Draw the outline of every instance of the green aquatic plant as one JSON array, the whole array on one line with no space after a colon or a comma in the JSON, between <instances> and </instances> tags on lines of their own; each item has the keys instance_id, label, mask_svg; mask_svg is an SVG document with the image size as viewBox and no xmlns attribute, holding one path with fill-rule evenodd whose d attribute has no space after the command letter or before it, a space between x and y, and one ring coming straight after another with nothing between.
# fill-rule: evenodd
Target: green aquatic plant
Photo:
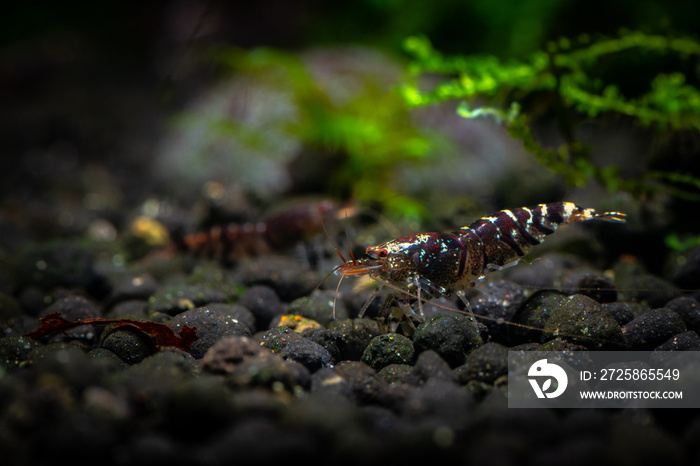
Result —
<instances>
[{"instance_id":1,"label":"green aquatic plant","mask_svg":"<svg viewBox=\"0 0 700 466\"><path fill-rule=\"evenodd\" d=\"M248 51L227 46L213 50L213 58L236 72L250 75L258 82L265 82L278 89L282 88L291 99L295 109L294 116L286 121L282 130L302 144L303 150L312 153L316 164L330 167L323 175L327 189L340 198L353 197L361 203L371 203L381 200L387 210L393 213L417 218L425 214L421 203L401 193L391 178L397 163L419 163L430 154L431 136L411 123L410 112L402 98L392 87L395 81L387 85L375 76L356 69L354 79L361 84L354 92L338 91L337 85L315 75L303 57L276 49L259 48ZM256 130L245 123L231 120L217 127L233 138ZM256 141L261 138L257 137L247 136L247 140Z\"/></svg>"},{"instance_id":2,"label":"green aquatic plant","mask_svg":"<svg viewBox=\"0 0 700 466\"><path fill-rule=\"evenodd\" d=\"M577 135L577 126L582 120L600 118L610 115L622 115L658 132L685 130L700 131L700 92L694 84L698 77L697 61L700 56L700 43L691 39L666 37L630 32L617 37L593 40L587 35L576 40L562 39L522 60L502 60L494 56L445 56L433 48L426 37L409 37L404 46L413 59L409 67L410 77L400 89L409 106L421 106L454 100L461 101L456 113L465 118L491 117L502 123L512 137L521 140L525 149L534 154L538 162L564 177L569 185L582 186L594 179L611 191L628 191L640 196L663 190L685 199L700 200L700 179L686 173L649 171L632 178L624 178L618 165L598 166L590 160L590 149ZM549 105L557 120L564 142L557 148L544 147L532 133L531 118L542 111L542 106L532 105L533 99ZM428 85L420 77L426 75L439 78L438 84ZM640 91L639 82L649 78Z\"/></svg>"}]
</instances>

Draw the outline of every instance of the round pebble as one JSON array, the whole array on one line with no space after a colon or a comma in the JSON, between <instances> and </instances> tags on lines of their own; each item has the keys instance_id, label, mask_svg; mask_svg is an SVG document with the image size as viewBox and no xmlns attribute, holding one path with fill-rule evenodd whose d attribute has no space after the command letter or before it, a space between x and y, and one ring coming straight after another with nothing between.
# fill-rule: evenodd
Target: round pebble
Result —
<instances>
[{"instance_id":1,"label":"round pebble","mask_svg":"<svg viewBox=\"0 0 700 466\"><path fill-rule=\"evenodd\" d=\"M343 361L334 367L336 374L348 383L355 399L360 403L365 404L379 403L382 399L387 384L384 378L380 377L371 367L359 361Z\"/></svg>"},{"instance_id":2,"label":"round pebble","mask_svg":"<svg viewBox=\"0 0 700 466\"><path fill-rule=\"evenodd\" d=\"M7 371L12 372L30 363L29 356L30 352L39 345L37 342L27 337L19 336L9 336L4 338L0 338L0 369Z\"/></svg>"},{"instance_id":3,"label":"round pebble","mask_svg":"<svg viewBox=\"0 0 700 466\"><path fill-rule=\"evenodd\" d=\"M548 340L558 337L591 348L617 350L624 348L625 343L621 327L611 315L603 311L600 304L587 296L581 295L573 295L560 301L558 305L553 311L544 328L543 339Z\"/></svg>"},{"instance_id":4,"label":"round pebble","mask_svg":"<svg viewBox=\"0 0 700 466\"><path fill-rule=\"evenodd\" d=\"M554 311L564 299L568 297L566 293L554 290L539 290L534 293L525 300L513 317L512 321L522 326L515 326L511 328L511 335L512 343L517 344L522 342L535 341L541 341L542 337L542 330Z\"/></svg>"},{"instance_id":5,"label":"round pebble","mask_svg":"<svg viewBox=\"0 0 700 466\"><path fill-rule=\"evenodd\" d=\"M672 281L680 287L684 289L700 289L700 244L682 253L682 259L676 267L671 272Z\"/></svg>"},{"instance_id":6,"label":"round pebble","mask_svg":"<svg viewBox=\"0 0 700 466\"><path fill-rule=\"evenodd\" d=\"M611 279L600 273L581 272L577 273L567 274L564 279L562 285L565 291L570 294L579 294L587 296L600 303L611 303L617 301L617 291L614 283Z\"/></svg>"},{"instance_id":7,"label":"round pebble","mask_svg":"<svg viewBox=\"0 0 700 466\"><path fill-rule=\"evenodd\" d=\"M154 277L147 273L138 275L125 277L115 284L111 291L108 301L108 307L123 301L134 300L140 300L147 301L151 296L155 294L158 288L158 284Z\"/></svg>"},{"instance_id":8,"label":"round pebble","mask_svg":"<svg viewBox=\"0 0 700 466\"><path fill-rule=\"evenodd\" d=\"M197 338L190 347L189 352L197 359L201 359L209 348L222 337L235 335L250 336L251 332L248 326L240 322L232 316L216 310L212 310L210 307L204 306L181 313L172 318L168 325L178 336L185 325L197 330Z\"/></svg>"},{"instance_id":9,"label":"round pebble","mask_svg":"<svg viewBox=\"0 0 700 466\"><path fill-rule=\"evenodd\" d=\"M350 319L335 321L329 325L329 329L337 334L337 344L339 352L339 360L360 360L366 347L372 339L380 334L376 321L364 318L359 319Z\"/></svg>"},{"instance_id":10,"label":"round pebble","mask_svg":"<svg viewBox=\"0 0 700 466\"><path fill-rule=\"evenodd\" d=\"M627 347L631 350L651 350L664 343L674 336L687 330L686 326L681 317L675 312L667 308L660 308L651 310L635 318L623 327L624 337Z\"/></svg>"},{"instance_id":11,"label":"round pebble","mask_svg":"<svg viewBox=\"0 0 700 466\"><path fill-rule=\"evenodd\" d=\"M420 325L416 330L413 342L416 350L420 352L427 350L435 350L450 366L455 367L463 363L467 353L483 343L476 326L471 317L457 312L445 312L437 314Z\"/></svg>"},{"instance_id":12,"label":"round pebble","mask_svg":"<svg viewBox=\"0 0 700 466\"><path fill-rule=\"evenodd\" d=\"M279 355L274 353L248 337L242 336L229 336L221 339L210 348L202 359L201 364L202 370L211 373L224 375L229 384L238 387L245 387L262 386L274 389L278 385L290 391L295 391L297 387L308 388L310 384L310 373L302 364L292 361L286 361Z\"/></svg>"},{"instance_id":13,"label":"round pebble","mask_svg":"<svg viewBox=\"0 0 700 466\"><path fill-rule=\"evenodd\" d=\"M410 375L410 382L416 384L421 384L431 378L441 378L453 381L457 381L455 373L450 367L448 363L436 352L432 350L427 350L420 353L416 359L415 363L412 368Z\"/></svg>"},{"instance_id":14,"label":"round pebble","mask_svg":"<svg viewBox=\"0 0 700 466\"><path fill-rule=\"evenodd\" d=\"M104 335L100 346L110 351L116 355L123 361L128 364L134 364L155 353L157 349L153 339L148 335L132 326L126 325L115 328Z\"/></svg>"},{"instance_id":15,"label":"round pebble","mask_svg":"<svg viewBox=\"0 0 700 466\"><path fill-rule=\"evenodd\" d=\"M289 257L274 255L262 255L252 261L248 261L242 264L240 272L244 283L252 288L259 286L265 286L271 288L284 302L290 302L300 297L309 295L319 283L318 276L312 271L303 267L299 260Z\"/></svg>"},{"instance_id":16,"label":"round pebble","mask_svg":"<svg viewBox=\"0 0 700 466\"><path fill-rule=\"evenodd\" d=\"M384 367L378 372L380 376L384 378L387 383L407 383L412 382L413 378L412 376L413 366L406 364L391 364Z\"/></svg>"},{"instance_id":17,"label":"round pebble","mask_svg":"<svg viewBox=\"0 0 700 466\"><path fill-rule=\"evenodd\" d=\"M694 331L689 330L675 335L665 342L655 348L655 351L685 351L689 350L700 351L700 336Z\"/></svg>"},{"instance_id":18,"label":"round pebble","mask_svg":"<svg viewBox=\"0 0 700 466\"><path fill-rule=\"evenodd\" d=\"M69 321L77 321L83 319L95 318L100 316L100 311L90 299L80 296L67 296L58 299L39 314L39 317L43 317L53 313L57 312L65 319ZM97 335L97 331L94 325L90 324L85 324L69 329L64 332L55 333L49 337L49 341L65 341L73 339L80 339L88 341L94 340Z\"/></svg>"},{"instance_id":19,"label":"round pebble","mask_svg":"<svg viewBox=\"0 0 700 466\"><path fill-rule=\"evenodd\" d=\"M605 312L609 313L621 326L626 324L635 318L635 309L639 307L625 302L614 302L612 303L605 303L601 305L601 309Z\"/></svg>"},{"instance_id":20,"label":"round pebble","mask_svg":"<svg viewBox=\"0 0 700 466\"><path fill-rule=\"evenodd\" d=\"M403 335L389 333L373 338L365 349L360 360L377 371L391 364L409 364L413 362L415 352L412 341Z\"/></svg>"},{"instance_id":21,"label":"round pebble","mask_svg":"<svg viewBox=\"0 0 700 466\"><path fill-rule=\"evenodd\" d=\"M161 287L156 292L148 301L148 309L150 313L164 313L173 316L206 304L213 303L222 303L226 301L226 295L221 292L202 285L187 285L175 284Z\"/></svg>"},{"instance_id":22,"label":"round pebble","mask_svg":"<svg viewBox=\"0 0 700 466\"><path fill-rule=\"evenodd\" d=\"M326 348L303 336L297 332L287 327L277 327L266 332L262 335L261 342L261 346L286 359L295 361L305 366L310 372L314 372L319 369L325 367L330 367L334 362L330 353Z\"/></svg>"},{"instance_id":23,"label":"round pebble","mask_svg":"<svg viewBox=\"0 0 700 466\"><path fill-rule=\"evenodd\" d=\"M700 302L693 298L684 296L671 299L664 307L670 309L678 314L682 319L686 325L687 328L696 332L700 332Z\"/></svg>"},{"instance_id":24,"label":"round pebble","mask_svg":"<svg viewBox=\"0 0 700 466\"><path fill-rule=\"evenodd\" d=\"M348 319L348 312L343 300L336 298L336 294L334 290L315 290L311 295L299 298L290 303L289 308L287 312L291 314L297 314L314 320L326 326L335 320Z\"/></svg>"},{"instance_id":25,"label":"round pebble","mask_svg":"<svg viewBox=\"0 0 700 466\"><path fill-rule=\"evenodd\" d=\"M472 380L493 384L498 379L507 375L508 367L508 348L500 344L493 342L488 342L469 353L466 359L465 364L455 369L458 379L461 384L465 384Z\"/></svg>"},{"instance_id":26,"label":"round pebble","mask_svg":"<svg viewBox=\"0 0 700 466\"><path fill-rule=\"evenodd\" d=\"M74 243L59 240L29 249L19 257L16 277L19 288L35 285L44 290L50 290L57 287L81 289L87 290L92 296L104 296L109 290L109 286L104 276L97 271L92 253Z\"/></svg>"},{"instance_id":27,"label":"round pebble","mask_svg":"<svg viewBox=\"0 0 700 466\"><path fill-rule=\"evenodd\" d=\"M474 314L486 317L487 318L477 320L488 328L488 334L495 340L505 343L509 342L509 336L511 332L511 327L509 324L516 312L525 300L525 292L522 286L510 281L500 280L500 281L489 283L487 287L479 290L474 298L470 300L471 307Z\"/></svg>"},{"instance_id":28,"label":"round pebble","mask_svg":"<svg viewBox=\"0 0 700 466\"><path fill-rule=\"evenodd\" d=\"M249 288L239 297L238 304L246 308L254 315L256 322L256 328L261 329L267 329L274 317L281 315L285 313L285 307L274 290L267 286L257 285Z\"/></svg>"}]
</instances>

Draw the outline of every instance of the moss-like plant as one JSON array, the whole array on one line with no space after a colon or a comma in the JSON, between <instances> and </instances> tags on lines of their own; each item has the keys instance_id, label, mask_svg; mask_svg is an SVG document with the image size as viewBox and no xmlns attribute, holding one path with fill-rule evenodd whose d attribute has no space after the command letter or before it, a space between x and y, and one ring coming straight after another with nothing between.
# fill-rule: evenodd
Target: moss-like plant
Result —
<instances>
[{"instance_id":1,"label":"moss-like plant","mask_svg":"<svg viewBox=\"0 0 700 466\"><path fill-rule=\"evenodd\" d=\"M431 145L430 136L410 123L409 109L396 89L388 89L366 77L361 91L336 100L324 85L314 76L304 60L293 54L271 48L259 48L249 51L228 47L215 49L213 54L216 60L239 72L251 74L258 80L284 84L285 89L289 89L296 108L296 115L286 123L284 130L301 142L306 150L313 152L316 157L328 157L338 161L329 172L323 174L332 193L340 197L352 197L363 203L383 202L386 209L392 213L417 217L423 216L424 205L400 193L392 184L391 177L397 164L408 161L420 161L428 155Z\"/></svg>"},{"instance_id":2,"label":"moss-like plant","mask_svg":"<svg viewBox=\"0 0 700 466\"><path fill-rule=\"evenodd\" d=\"M587 35L574 42L563 39L521 61L505 61L493 56L445 56L433 48L426 37L412 37L406 40L405 48L414 57L409 69L411 77L400 89L408 105L420 106L457 99L461 101L457 113L466 118L489 116L503 123L511 136L522 141L525 149L534 154L540 163L563 176L570 185L582 186L595 179L611 191L624 190L640 196L663 190L685 199L700 200L700 179L685 173L649 171L635 178L623 178L617 165L597 166L590 160L589 149L576 134L576 124L585 119L599 118L608 114L623 115L657 131L700 130L700 92L682 71L654 72L642 92L626 89L606 78L606 73L620 64L613 62L623 57L636 63L658 59L692 70L690 78L697 79L700 43L691 39L662 37L629 31L617 37L592 41ZM532 110L525 111L523 103L543 94L550 97L565 142L557 148L545 148L532 134L530 123ZM418 77L427 74L441 78L437 84L425 89ZM477 99L487 104L474 108L469 105ZM644 80L646 76L633 76L635 81Z\"/></svg>"}]
</instances>

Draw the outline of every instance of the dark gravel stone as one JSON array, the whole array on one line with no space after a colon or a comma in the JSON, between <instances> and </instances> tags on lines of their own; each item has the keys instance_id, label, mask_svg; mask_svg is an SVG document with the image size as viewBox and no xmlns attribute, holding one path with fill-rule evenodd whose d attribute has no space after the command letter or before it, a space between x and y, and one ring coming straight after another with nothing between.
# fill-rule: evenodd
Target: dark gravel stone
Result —
<instances>
[{"instance_id":1,"label":"dark gravel stone","mask_svg":"<svg viewBox=\"0 0 700 466\"><path fill-rule=\"evenodd\" d=\"M218 374L223 374L229 384L238 387L246 387L263 386L274 389L278 384L289 391L296 391L298 387L306 388L310 386L310 373L302 364L284 359L250 338L243 336L229 336L221 339L209 349L201 361L202 371Z\"/></svg>"},{"instance_id":2,"label":"dark gravel stone","mask_svg":"<svg viewBox=\"0 0 700 466\"><path fill-rule=\"evenodd\" d=\"M58 299L39 314L39 317L43 317L52 313L57 312L65 319L71 321L100 317L100 311L91 300L81 296L69 296ZM49 337L50 341L64 341L72 339L92 340L98 335L94 325L86 324L61 332L55 333Z\"/></svg>"},{"instance_id":3,"label":"dark gravel stone","mask_svg":"<svg viewBox=\"0 0 700 466\"><path fill-rule=\"evenodd\" d=\"M626 262L620 261L614 268L615 280L620 296L620 301L625 301L645 303L652 308L658 308L662 307L670 300L681 295L681 291L674 285L668 281L660 277L648 273L639 263L633 262Z\"/></svg>"},{"instance_id":4,"label":"dark gravel stone","mask_svg":"<svg viewBox=\"0 0 700 466\"><path fill-rule=\"evenodd\" d=\"M226 302L226 295L221 292L202 285L193 285L171 284L159 288L153 296L148 300L148 309L150 313L164 313L173 316L192 309L211 303L221 303Z\"/></svg>"},{"instance_id":5,"label":"dark gravel stone","mask_svg":"<svg viewBox=\"0 0 700 466\"><path fill-rule=\"evenodd\" d=\"M576 256L554 253L549 253L540 256L537 260L531 263L509 269L507 272L508 279L527 288L548 288L553 287L566 270L570 270L580 264L580 260Z\"/></svg>"},{"instance_id":6,"label":"dark gravel stone","mask_svg":"<svg viewBox=\"0 0 700 466\"><path fill-rule=\"evenodd\" d=\"M99 347L87 352L88 356L96 361L100 365L105 367L108 372L114 371L128 367L130 367L115 354L106 348Z\"/></svg>"},{"instance_id":7,"label":"dark gravel stone","mask_svg":"<svg viewBox=\"0 0 700 466\"><path fill-rule=\"evenodd\" d=\"M19 317L23 314L21 305L20 305L19 301L12 296L6 293L0 292L0 325L9 320L14 318Z\"/></svg>"},{"instance_id":8,"label":"dark gravel stone","mask_svg":"<svg viewBox=\"0 0 700 466\"><path fill-rule=\"evenodd\" d=\"M241 264L239 270L243 283L253 288L260 285L272 288L280 299L287 303L301 297L309 295L318 284L318 277L313 271L303 267L299 261L291 257L267 254L257 258L253 261L247 261Z\"/></svg>"},{"instance_id":9,"label":"dark gravel stone","mask_svg":"<svg viewBox=\"0 0 700 466\"><path fill-rule=\"evenodd\" d=\"M689 330L692 330L696 332L700 332L700 303L696 299L689 297L684 296L671 299L664 307L670 309L680 315Z\"/></svg>"},{"instance_id":10,"label":"dark gravel stone","mask_svg":"<svg viewBox=\"0 0 700 466\"><path fill-rule=\"evenodd\" d=\"M700 336L694 331L691 330L678 334L672 337L667 341L656 347L654 351L682 351L693 350L700 351Z\"/></svg>"},{"instance_id":11,"label":"dark gravel stone","mask_svg":"<svg viewBox=\"0 0 700 466\"><path fill-rule=\"evenodd\" d=\"M573 343L562 338L555 338L539 345L536 349L536 351L555 351L559 352L570 351L588 351L589 348L580 344Z\"/></svg>"},{"instance_id":12,"label":"dark gravel stone","mask_svg":"<svg viewBox=\"0 0 700 466\"><path fill-rule=\"evenodd\" d=\"M10 337L0 338L0 369L10 372L13 372L22 367L31 363L29 356L32 350L40 344L35 341L27 337L19 336L8 336Z\"/></svg>"},{"instance_id":13,"label":"dark gravel stone","mask_svg":"<svg viewBox=\"0 0 700 466\"><path fill-rule=\"evenodd\" d=\"M436 352L432 350L426 350L419 354L411 371L411 378L410 382L414 384L421 384L431 378L441 378L456 382L455 374L446 361Z\"/></svg>"},{"instance_id":14,"label":"dark gravel stone","mask_svg":"<svg viewBox=\"0 0 700 466\"><path fill-rule=\"evenodd\" d=\"M614 283L611 279L600 273L580 272L566 275L562 285L565 291L570 294L579 294L587 296L600 303L611 303L617 301L617 291Z\"/></svg>"},{"instance_id":15,"label":"dark gravel stone","mask_svg":"<svg viewBox=\"0 0 700 466\"><path fill-rule=\"evenodd\" d=\"M360 360L377 371L390 364L411 364L414 358L415 352L413 345L410 339L402 335L393 333L389 333L373 338L365 349Z\"/></svg>"},{"instance_id":16,"label":"dark gravel stone","mask_svg":"<svg viewBox=\"0 0 700 466\"><path fill-rule=\"evenodd\" d=\"M58 311L62 317L71 321L96 317L100 317L100 312L92 301L82 296L67 296L58 299L40 313L39 318Z\"/></svg>"},{"instance_id":17,"label":"dark gravel stone","mask_svg":"<svg viewBox=\"0 0 700 466\"><path fill-rule=\"evenodd\" d=\"M336 294L334 290L315 290L311 295L298 298L291 303L287 312L290 314L297 314L307 318L314 320L327 327L332 321L346 319L348 318L348 312L344 303L340 298L336 299Z\"/></svg>"},{"instance_id":18,"label":"dark gravel stone","mask_svg":"<svg viewBox=\"0 0 700 466\"><path fill-rule=\"evenodd\" d=\"M622 330L620 326L611 315L603 311L600 304L594 300L584 295L573 295L561 301L552 313L544 328L543 339L548 340L559 336L569 341L591 348L614 350L623 348L625 343Z\"/></svg>"},{"instance_id":19,"label":"dark gravel stone","mask_svg":"<svg viewBox=\"0 0 700 466\"><path fill-rule=\"evenodd\" d=\"M487 317L487 319L478 319L479 322L483 324L488 328L488 332L492 339L499 342L508 343L511 330L510 323L515 313L525 300L525 292L521 285L508 281L502 280L495 282L489 283L486 289L480 289L474 298L470 300L471 307L474 314Z\"/></svg>"},{"instance_id":20,"label":"dark gravel stone","mask_svg":"<svg viewBox=\"0 0 700 466\"><path fill-rule=\"evenodd\" d=\"M542 337L542 330L554 311L559 307L559 303L569 296L564 292L553 290L539 290L528 297L514 315L512 321L527 327L516 326L511 328L511 338L513 343L518 343L534 341L541 341Z\"/></svg>"},{"instance_id":21,"label":"dark gravel stone","mask_svg":"<svg viewBox=\"0 0 700 466\"><path fill-rule=\"evenodd\" d=\"M465 364L455 369L459 383L464 384L472 380L493 384L499 378L507 375L508 367L508 348L495 342L488 342L469 353L466 359Z\"/></svg>"},{"instance_id":22,"label":"dark gravel stone","mask_svg":"<svg viewBox=\"0 0 700 466\"><path fill-rule=\"evenodd\" d=\"M336 374L346 380L350 386L355 399L362 404L381 404L385 395L386 381L381 377L371 368L362 362L356 361L341 361L335 368Z\"/></svg>"},{"instance_id":23,"label":"dark gravel stone","mask_svg":"<svg viewBox=\"0 0 700 466\"><path fill-rule=\"evenodd\" d=\"M354 399L354 395L353 390L350 384L347 380L336 373L334 369L330 368L322 368L311 375L311 392L316 393L320 392L321 393L338 394L347 399Z\"/></svg>"},{"instance_id":24,"label":"dark gravel stone","mask_svg":"<svg viewBox=\"0 0 700 466\"><path fill-rule=\"evenodd\" d=\"M319 369L325 367L330 367L333 363L333 359L330 353L322 346L309 339L304 337L299 333L287 327L277 327L264 333L261 340L261 346L266 348L286 359L295 361L305 366L310 372L314 372Z\"/></svg>"},{"instance_id":25,"label":"dark gravel stone","mask_svg":"<svg viewBox=\"0 0 700 466\"><path fill-rule=\"evenodd\" d=\"M99 297L105 295L109 290L109 286L104 276L97 271L92 253L72 243L65 241L55 241L26 250L18 260L17 277L18 288L23 288L34 285L44 290L49 290L59 287L71 289L83 289L93 296Z\"/></svg>"},{"instance_id":26,"label":"dark gravel stone","mask_svg":"<svg viewBox=\"0 0 700 466\"><path fill-rule=\"evenodd\" d=\"M450 366L455 367L463 363L467 353L483 343L476 326L471 317L457 312L445 312L436 315L421 324L416 330L414 337L414 344L416 351L435 350Z\"/></svg>"},{"instance_id":27,"label":"dark gravel stone","mask_svg":"<svg viewBox=\"0 0 700 466\"><path fill-rule=\"evenodd\" d=\"M406 364L391 364L384 367L377 373L384 378L386 382L390 384L395 383L414 383L414 378L412 375L413 366ZM449 370L449 366L443 362Z\"/></svg>"},{"instance_id":28,"label":"dark gravel stone","mask_svg":"<svg viewBox=\"0 0 700 466\"><path fill-rule=\"evenodd\" d=\"M124 461L134 465L164 464L176 464L183 461L183 457L185 457L187 449L171 436L163 432L150 431L146 431L137 436L132 437L129 443L123 447L122 452L124 456Z\"/></svg>"},{"instance_id":29,"label":"dark gravel stone","mask_svg":"<svg viewBox=\"0 0 700 466\"><path fill-rule=\"evenodd\" d=\"M675 312L667 308L660 308L651 310L635 318L623 327L624 336L627 346L630 350L651 350L664 343L675 335L685 332L687 329L681 317Z\"/></svg>"},{"instance_id":30,"label":"dark gravel stone","mask_svg":"<svg viewBox=\"0 0 700 466\"><path fill-rule=\"evenodd\" d=\"M268 286L259 285L251 287L242 294L237 303L249 310L255 317L257 329L267 329L272 319L285 313L285 307L274 290Z\"/></svg>"},{"instance_id":31,"label":"dark gravel stone","mask_svg":"<svg viewBox=\"0 0 700 466\"><path fill-rule=\"evenodd\" d=\"M329 329L339 335L338 342L338 347L340 354L338 360L360 360L365 348L373 338L380 334L376 321L364 318L358 319L350 319L335 321L330 324Z\"/></svg>"},{"instance_id":32,"label":"dark gravel stone","mask_svg":"<svg viewBox=\"0 0 700 466\"><path fill-rule=\"evenodd\" d=\"M643 425L634 420L623 417L616 417L610 424L608 431L608 440L611 447L605 459L611 464L642 464L646 465L667 464L683 464L686 457L686 453L679 439L665 432L657 424Z\"/></svg>"},{"instance_id":33,"label":"dark gravel stone","mask_svg":"<svg viewBox=\"0 0 700 466\"><path fill-rule=\"evenodd\" d=\"M112 306L117 303L130 300L141 300L146 301L157 292L158 284L154 277L147 273L139 275L124 277L112 288L109 298L107 299L108 307Z\"/></svg>"},{"instance_id":34,"label":"dark gravel stone","mask_svg":"<svg viewBox=\"0 0 700 466\"><path fill-rule=\"evenodd\" d=\"M601 309L605 312L609 313L618 323L621 326L625 325L635 318L636 314L635 311L639 306L633 303L617 302L605 303L601 305Z\"/></svg>"},{"instance_id":35,"label":"dark gravel stone","mask_svg":"<svg viewBox=\"0 0 700 466\"><path fill-rule=\"evenodd\" d=\"M214 437L203 450L201 456L211 456L219 464L265 465L270 464L277 464L286 458L294 458L295 463L300 462L314 464L321 460L317 457L323 448L320 439L307 429L293 429L271 419L261 418L250 418L232 424L225 430ZM201 458L196 458L194 462L201 462Z\"/></svg>"},{"instance_id":36,"label":"dark gravel stone","mask_svg":"<svg viewBox=\"0 0 700 466\"><path fill-rule=\"evenodd\" d=\"M64 388L79 391L91 386L99 384L105 374L114 367L105 364L88 355L85 348L74 343L64 343L60 342L40 345L32 349L29 356L33 364L31 369L35 375L49 373L63 380L59 382ZM21 370L16 374L22 374Z\"/></svg>"},{"instance_id":37,"label":"dark gravel stone","mask_svg":"<svg viewBox=\"0 0 700 466\"><path fill-rule=\"evenodd\" d=\"M120 302L113 306L109 312L104 316L107 318L127 318L148 320L147 310L148 302L140 300L129 300Z\"/></svg>"},{"instance_id":38,"label":"dark gravel stone","mask_svg":"<svg viewBox=\"0 0 700 466\"><path fill-rule=\"evenodd\" d=\"M202 307L204 307L212 311L218 312L229 316L248 327L252 332L256 331L255 318L253 314L245 307L237 303L236 304L224 303L210 303Z\"/></svg>"},{"instance_id":39,"label":"dark gravel stone","mask_svg":"<svg viewBox=\"0 0 700 466\"><path fill-rule=\"evenodd\" d=\"M225 428L235 415L234 405L230 392L225 385L221 383L220 377L205 373L194 377L187 377L167 392L161 401L162 405L161 411L163 415L162 420L163 430L176 438L192 442L201 442ZM196 429L191 428L196 425Z\"/></svg>"},{"instance_id":40,"label":"dark gravel stone","mask_svg":"<svg viewBox=\"0 0 700 466\"><path fill-rule=\"evenodd\" d=\"M450 446L454 437L466 431L473 421L473 410L475 406L475 401L471 394L460 386L453 382L442 378L431 378L422 385L409 393L404 402L402 416L411 423L413 428L420 429L426 429L435 434L437 428L445 435L446 446Z\"/></svg>"},{"instance_id":41,"label":"dark gravel stone","mask_svg":"<svg viewBox=\"0 0 700 466\"><path fill-rule=\"evenodd\" d=\"M180 381L189 378L198 374L198 369L197 360L189 353L179 349L170 347L166 347L147 357L140 362L129 369L133 372L136 371L153 375L164 374L177 376Z\"/></svg>"},{"instance_id":42,"label":"dark gravel stone","mask_svg":"<svg viewBox=\"0 0 700 466\"><path fill-rule=\"evenodd\" d=\"M155 353L157 348L151 336L131 326L125 325L116 328L111 331L106 331L106 334L102 337L101 347L111 351L127 364L134 364Z\"/></svg>"},{"instance_id":43,"label":"dark gravel stone","mask_svg":"<svg viewBox=\"0 0 700 466\"><path fill-rule=\"evenodd\" d=\"M685 289L700 289L700 244L690 249L682 254L682 260L671 272L671 279L678 287Z\"/></svg>"},{"instance_id":44,"label":"dark gravel stone","mask_svg":"<svg viewBox=\"0 0 700 466\"><path fill-rule=\"evenodd\" d=\"M169 323L170 328L179 335L185 325L196 328L198 338L194 342L189 350L190 354L197 359L201 359L209 348L222 337L238 335L243 336L251 336L251 331L248 326L240 322L232 316L213 309L208 306L203 306L176 315Z\"/></svg>"},{"instance_id":45,"label":"dark gravel stone","mask_svg":"<svg viewBox=\"0 0 700 466\"><path fill-rule=\"evenodd\" d=\"M226 268L222 262L218 260L208 260L196 259L196 264L187 278L187 283L194 284L199 284L218 291L225 295L228 302L238 297L241 292L241 282L230 269Z\"/></svg>"},{"instance_id":46,"label":"dark gravel stone","mask_svg":"<svg viewBox=\"0 0 700 466\"><path fill-rule=\"evenodd\" d=\"M19 293L18 300L23 311L30 316L38 316L41 311L45 309L48 297L46 292L36 286L28 286Z\"/></svg>"},{"instance_id":47,"label":"dark gravel stone","mask_svg":"<svg viewBox=\"0 0 700 466\"><path fill-rule=\"evenodd\" d=\"M338 332L322 328L305 329L301 333L303 336L316 343L324 347L330 353L333 360L336 361L341 361L340 352L340 348L343 344L342 335Z\"/></svg>"}]
</instances>

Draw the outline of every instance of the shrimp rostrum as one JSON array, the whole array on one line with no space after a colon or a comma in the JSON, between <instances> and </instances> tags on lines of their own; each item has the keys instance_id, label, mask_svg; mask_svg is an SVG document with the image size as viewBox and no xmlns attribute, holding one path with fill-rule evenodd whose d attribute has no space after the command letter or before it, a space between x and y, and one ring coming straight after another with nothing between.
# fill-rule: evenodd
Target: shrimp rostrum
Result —
<instances>
[{"instance_id":1,"label":"shrimp rostrum","mask_svg":"<svg viewBox=\"0 0 700 466\"><path fill-rule=\"evenodd\" d=\"M597 213L594 209L581 207L569 202L559 202L501 211L491 216L484 217L469 225L448 233L431 232L401 237L367 249L367 258L347 260L334 271L342 277L365 275L400 290L417 299L420 313L419 319L423 319L422 302L428 297L447 295L455 291L465 305L469 306L463 290L473 287L490 272L514 265L533 247L541 243L546 236L556 231L561 225L597 219L612 222L625 222L626 214L618 212Z\"/></svg>"}]
</instances>

